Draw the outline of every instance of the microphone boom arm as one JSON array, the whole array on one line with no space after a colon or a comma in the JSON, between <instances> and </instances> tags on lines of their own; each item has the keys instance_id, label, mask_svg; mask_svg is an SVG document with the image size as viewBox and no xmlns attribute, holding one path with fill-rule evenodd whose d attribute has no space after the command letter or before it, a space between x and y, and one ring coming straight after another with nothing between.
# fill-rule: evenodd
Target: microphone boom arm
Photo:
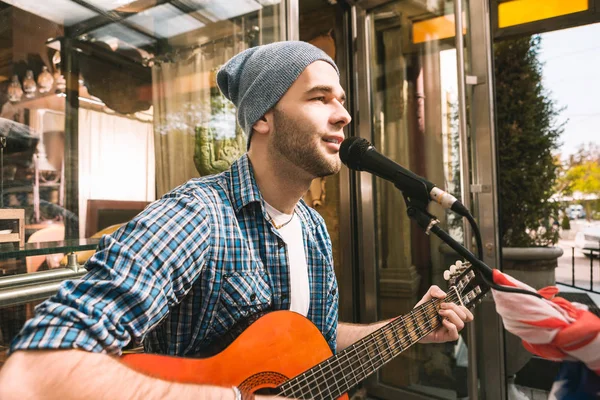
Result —
<instances>
[{"instance_id":1,"label":"microphone boom arm","mask_svg":"<svg viewBox=\"0 0 600 400\"><path fill-rule=\"evenodd\" d=\"M462 245L455 240L439 226L439 221L437 218L426 211L427 202L417 201L408 198L404 196L407 206L408 204L407 212L408 216L416 222L425 232L428 236L432 232L444 242L473 265L488 281L493 282L493 270Z\"/></svg>"}]
</instances>

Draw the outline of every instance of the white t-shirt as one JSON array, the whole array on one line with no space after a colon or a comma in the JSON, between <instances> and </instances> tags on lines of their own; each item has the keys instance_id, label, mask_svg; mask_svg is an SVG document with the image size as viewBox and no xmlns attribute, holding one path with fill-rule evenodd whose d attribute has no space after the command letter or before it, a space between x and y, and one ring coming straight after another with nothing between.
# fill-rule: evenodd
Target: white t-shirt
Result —
<instances>
[{"instance_id":1,"label":"white t-shirt","mask_svg":"<svg viewBox=\"0 0 600 400\"><path fill-rule=\"evenodd\" d=\"M284 224L286 225L277 230L286 244L287 250L290 274L290 310L298 313L307 316L310 302L310 294L307 263L304 248L302 227L300 219L296 213L291 214L284 214L265 202L265 207L266 211L271 217L277 226Z\"/></svg>"}]
</instances>

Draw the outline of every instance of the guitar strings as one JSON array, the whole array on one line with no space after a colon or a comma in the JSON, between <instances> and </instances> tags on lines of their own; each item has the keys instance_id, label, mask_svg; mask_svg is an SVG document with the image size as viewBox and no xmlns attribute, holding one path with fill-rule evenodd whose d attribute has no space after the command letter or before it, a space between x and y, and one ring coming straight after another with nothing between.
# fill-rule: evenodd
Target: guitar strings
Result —
<instances>
[{"instance_id":1,"label":"guitar strings","mask_svg":"<svg viewBox=\"0 0 600 400\"><path fill-rule=\"evenodd\" d=\"M341 352L339 357L333 357L292 379L299 381L295 383L288 382L287 386L294 391L294 395L297 397L296 390L300 390L303 396L306 386L310 386L309 377L309 373L314 378L325 378L324 382L326 386L326 391L334 393L339 392L338 396L346 392L347 390L340 390L337 374L341 371L346 385L349 389L359 381L354 370L355 362L363 363L366 356L371 365L374 370L367 374L361 364L359 365L364 378L372 373L381 366L389 361L394 357L389 357L392 351L399 348L403 351L436 329L439 324L437 309L437 303L443 301L440 299L434 299L424 304L413 314L408 314L399 318L404 324L404 317L410 315L416 318L420 317L429 312L434 312L436 317L432 318L437 324L419 335L417 334L418 339L414 340L412 334L420 330L416 327L410 330L405 328L406 334L400 337L395 335L394 343L390 344L387 340L387 346L394 349L386 354L382 353L379 349L386 340L383 334L389 334L390 330L394 330L393 324L397 325L397 321L393 321L372 334L370 340L361 340L350 347L358 357L352 360L346 355L347 361L352 361L345 366L341 365L343 355ZM348 368L354 373L353 379L355 382L350 386L344 374ZM373 367L373 363L369 357L378 357L378 362L382 364L376 368ZM447 300L453 301L456 293L453 292L443 300ZM330 364L329 371L323 371L322 364ZM336 388L328 385L333 377ZM375 344L377 346L374 351L366 346ZM315 375L316 367L320 370L321 376ZM317 385L320 394L323 395L320 385ZM328 372L332 372L332 376L328 376ZM336 361L338 365L332 365ZM308 393L312 395L309 388ZM286 387L285 394L288 394ZM365 349L368 354L364 353ZM363 352L359 354L359 350Z\"/></svg>"},{"instance_id":2,"label":"guitar strings","mask_svg":"<svg viewBox=\"0 0 600 400\"><path fill-rule=\"evenodd\" d=\"M399 349L404 351L436 329L442 324L438 318L439 302L458 302L457 293L453 291L445 299L433 299L421 305L410 313L395 319L370 335L360 340L338 354L339 358L334 356L280 385L286 395L293 394L297 396L297 390L304 394L306 388L310 386L309 373L314 378L323 378L327 391L333 394L339 392L338 397L348 390L341 391L338 382L346 385L349 389L359 382L355 372L364 375L363 379L394 358L393 352ZM405 334L394 333L400 323L405 324L404 317L417 318L429 317L432 321L426 320L429 324L433 321L435 325L428 328L420 328L416 323L412 329L404 328ZM367 374L363 368L365 356L370 363L373 370ZM354 376L352 377L356 382L350 386L345 374L349 368ZM374 368L371 358L378 358L380 365ZM357 360L362 371L355 371L354 365ZM354 350L355 356L348 355L344 356L345 351ZM382 344L387 344L389 350L381 352ZM322 364L330 364L328 371L323 371ZM332 377L337 388L329 385ZM341 371L344 383L337 376ZM368 348L368 345L376 345L375 350ZM315 374L317 366L322 376ZM347 363L342 364L342 357L346 358ZM317 385L320 394L322 395L321 386ZM435 312L435 317L431 318L431 312ZM393 338L390 344L389 335L391 334ZM417 335L415 341L413 334ZM327 376L330 371L332 376ZM419 323L423 321L411 321ZM288 389L294 392L288 393ZM309 389L307 394L311 394Z\"/></svg>"},{"instance_id":3,"label":"guitar strings","mask_svg":"<svg viewBox=\"0 0 600 400\"><path fill-rule=\"evenodd\" d=\"M399 318L404 322L404 317L410 315L417 318L421 317L425 314L433 312L435 313L435 317L431 318L437 322L436 326L431 327L423 333L421 332L421 337L417 339L413 342L413 337L411 334L421 330L416 328L409 330L405 328L405 334L399 338L396 333L394 343L390 344L388 340L386 345L396 351L399 347L403 350L409 347L428 334L432 331L436 329L439 324L439 320L437 318L437 303L443 301L440 299L434 299L424 304L413 314L408 314ZM382 354L378 346L376 349L378 354L372 353L370 349L366 349L368 354L361 354L357 352L359 347L363 352L368 344L375 344L380 347L382 343L386 343L386 338L383 336L394 330L393 325L395 321L394 321L381 328L379 332L374 332L372 336L376 340L362 340L352 345L356 355L360 356L355 361L364 361L364 356L377 356L382 364L383 365L393 358L386 359L391 353L388 349L388 354ZM321 365L325 363L332 364L337 361L337 367L343 366L336 371L336 366L331 365L332 374L336 385L340 395L347 391L345 390L340 392L336 374L341 371L344 374L348 367L355 373L353 362L345 366L341 365L341 357L345 357L340 352L340 357L336 358L331 358L327 361L318 365L319 369L326 381L324 382L327 386L327 390L331 392L331 388L328 384L329 378L327 373L328 371L323 372ZM299 380L301 381L293 385L288 380L288 387L293 390L300 389L304 392L304 388L311 383L305 378L308 378L307 373L310 373L315 378L315 368L314 368L292 379ZM443 300L447 300L454 301L455 292L453 292ZM366 374L361 364L362 373L366 378L370 373ZM346 382L344 383L348 386L348 382L345 378L345 375L342 376ZM303 385L301 380L305 380L307 385ZM358 383L356 376L354 376L354 380ZM321 390L318 391L322 394Z\"/></svg>"},{"instance_id":4,"label":"guitar strings","mask_svg":"<svg viewBox=\"0 0 600 400\"><path fill-rule=\"evenodd\" d=\"M418 318L424 314L433 312L435 316L432 319L436 324L428 329L422 329L417 326L413 329L403 329L406 333L399 337L397 333L393 335L394 338L391 344L389 339L390 331L394 331L396 324L391 323L381 328L380 332L375 332L369 340L365 340L358 343L351 348L357 357L352 360L348 353L343 361L344 355L340 354L341 357L332 359L328 362L331 371L323 371L321 366L326 363L319 364L319 369L321 373L321 377L325 379L326 391L336 393L336 396L343 394L362 379L358 379L355 368L357 360L359 363L360 373L366 377L393 358L393 352L399 348L403 351L431 332L436 329L439 324L437 317L437 302L442 302L438 298L438 301L431 301L425 304L417 310L411 317ZM365 357L371 363L372 371L366 374L363 366ZM306 386L299 382L299 385L287 385L294 390L300 389L303 393ZM369 357L377 356L378 360L377 362L382 364L374 369L373 364ZM345 375L349 368L353 374L351 381L355 381L350 385ZM314 377L317 377L315 369L307 371ZM341 390L338 382L344 384L349 388ZM387 344L388 350L383 350L382 343ZM411 334L420 331L416 339ZM332 377L336 387L330 387ZM339 378L340 371L342 373L343 383ZM451 300L454 296L450 295L445 300ZM375 349L366 347L374 345L378 346ZM297 378L309 378L306 373L304 377L300 376ZM404 323L404 317L409 315L401 317L401 322ZM344 361L350 361L345 365L341 364ZM323 394L318 385L317 387L321 395ZM328 372L332 372L332 376L329 376ZM333 364L337 361L337 365Z\"/></svg>"}]
</instances>

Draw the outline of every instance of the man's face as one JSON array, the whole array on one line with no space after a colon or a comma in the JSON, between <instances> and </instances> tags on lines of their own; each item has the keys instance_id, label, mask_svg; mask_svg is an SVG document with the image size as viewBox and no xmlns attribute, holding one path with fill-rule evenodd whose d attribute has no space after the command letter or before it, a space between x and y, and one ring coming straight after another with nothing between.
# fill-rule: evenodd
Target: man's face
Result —
<instances>
[{"instance_id":1,"label":"man's face","mask_svg":"<svg viewBox=\"0 0 600 400\"><path fill-rule=\"evenodd\" d=\"M269 147L291 163L307 172L313 177L321 177L337 173L342 165L338 155L340 145L344 138L343 127L350 123L351 117L343 106L345 99L345 94L339 83L339 79L336 71L329 63L322 61L317 61L307 67L273 109L273 131Z\"/></svg>"}]
</instances>

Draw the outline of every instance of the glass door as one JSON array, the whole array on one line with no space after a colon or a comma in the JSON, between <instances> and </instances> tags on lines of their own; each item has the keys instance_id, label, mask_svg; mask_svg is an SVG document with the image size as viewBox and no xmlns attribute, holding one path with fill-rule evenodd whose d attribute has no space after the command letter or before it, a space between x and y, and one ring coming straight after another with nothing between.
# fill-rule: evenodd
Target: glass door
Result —
<instances>
[{"instance_id":1,"label":"glass door","mask_svg":"<svg viewBox=\"0 0 600 400\"><path fill-rule=\"evenodd\" d=\"M369 1L358 3L365 8L355 11L357 39L356 82L358 135L367 139L385 156L433 182L459 199L477 215L481 202L489 201L485 208L491 217L486 223L484 242L488 245L488 255L495 265L495 213L493 185L489 181L494 174L491 165L482 168L472 162L470 153L482 151L478 156L492 160L490 104L486 94L489 72L484 45L489 42L488 25L478 25L478 43L471 46L470 20L479 21L469 14L472 7L468 0L459 4L445 1L395 1L380 5ZM447 288L442 273L459 258L436 237L428 236L408 218L402 193L391 183L364 173L358 176L359 218L359 244L363 274L361 320L366 323L410 312L432 284ZM408 398L476 399L479 393L475 353L474 326L464 330L458 342L412 346L381 369L377 376L370 380L369 393L384 399ZM432 203L427 210L439 219L440 226L460 242L470 244L471 236L460 218ZM474 125L483 127L481 140L476 145L468 130ZM474 8L480 21L486 14L483 0L471 0L479 6ZM502 347L496 342L501 333L492 331L493 352ZM471 194L483 186L488 197ZM490 365L500 375L501 368L492 358ZM477 75L469 74L475 67L480 69ZM478 60L472 62L475 50ZM462 15L457 22L454 15ZM461 33L457 42L456 31Z\"/></svg>"}]
</instances>

